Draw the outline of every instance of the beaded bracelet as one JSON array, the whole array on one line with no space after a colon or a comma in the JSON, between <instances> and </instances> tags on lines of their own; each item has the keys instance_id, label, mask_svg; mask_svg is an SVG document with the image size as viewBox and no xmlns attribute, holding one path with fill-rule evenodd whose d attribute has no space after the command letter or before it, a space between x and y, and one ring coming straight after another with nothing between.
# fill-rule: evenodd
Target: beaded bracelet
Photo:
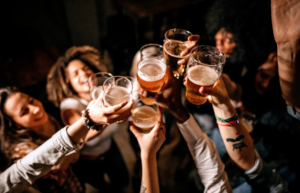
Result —
<instances>
[{"instance_id":1,"label":"beaded bracelet","mask_svg":"<svg viewBox=\"0 0 300 193\"><path fill-rule=\"evenodd\" d=\"M84 125L90 129L92 129L98 131L99 131L104 128L105 125L97 125L93 122L90 120L88 112L88 108L87 110L83 110L82 112L82 116L84 120Z\"/></svg>"},{"instance_id":2,"label":"beaded bracelet","mask_svg":"<svg viewBox=\"0 0 300 193\"><path fill-rule=\"evenodd\" d=\"M236 114L232 117L227 119L223 119L218 117L215 115L216 121L217 124L221 126L231 126L239 123L239 118L237 113L234 113Z\"/></svg>"}]
</instances>

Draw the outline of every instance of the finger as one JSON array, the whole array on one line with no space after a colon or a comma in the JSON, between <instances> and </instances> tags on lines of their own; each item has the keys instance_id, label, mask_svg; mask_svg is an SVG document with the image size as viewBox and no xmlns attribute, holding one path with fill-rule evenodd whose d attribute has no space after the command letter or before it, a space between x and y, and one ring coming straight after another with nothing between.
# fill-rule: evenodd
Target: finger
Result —
<instances>
[{"instance_id":1,"label":"finger","mask_svg":"<svg viewBox=\"0 0 300 193\"><path fill-rule=\"evenodd\" d=\"M182 59L180 60L179 60L177 64L180 65L185 65L187 61L186 59Z\"/></svg>"},{"instance_id":2,"label":"finger","mask_svg":"<svg viewBox=\"0 0 300 193\"><path fill-rule=\"evenodd\" d=\"M123 102L117 105L105 108L104 107L103 113L107 115L115 113L127 105L129 103L126 101Z\"/></svg>"},{"instance_id":3,"label":"finger","mask_svg":"<svg viewBox=\"0 0 300 193\"><path fill-rule=\"evenodd\" d=\"M182 56L188 55L193 47L196 45L200 38L200 36L198 35L191 35L193 36L189 36L188 39L187 43L188 45L187 44L188 49L187 49L180 54Z\"/></svg>"},{"instance_id":4,"label":"finger","mask_svg":"<svg viewBox=\"0 0 300 193\"><path fill-rule=\"evenodd\" d=\"M163 122L162 120L162 116L160 112L157 113L159 113L158 118L158 120L156 124L152 130L151 132L157 134L158 134L160 129Z\"/></svg>"},{"instance_id":5,"label":"finger","mask_svg":"<svg viewBox=\"0 0 300 193\"><path fill-rule=\"evenodd\" d=\"M101 104L103 99L104 93L103 89L102 91L97 99L96 98L95 104Z\"/></svg>"},{"instance_id":6,"label":"finger","mask_svg":"<svg viewBox=\"0 0 300 193\"><path fill-rule=\"evenodd\" d=\"M190 41L196 43L200 40L200 36L197 34L193 35L188 37L188 41Z\"/></svg>"},{"instance_id":7,"label":"finger","mask_svg":"<svg viewBox=\"0 0 300 193\"><path fill-rule=\"evenodd\" d=\"M214 96L216 95L218 91L217 92L217 88L219 84L219 80L212 86L206 86L200 87L199 92L204 95L210 95Z\"/></svg>"},{"instance_id":8,"label":"finger","mask_svg":"<svg viewBox=\"0 0 300 193\"><path fill-rule=\"evenodd\" d=\"M137 139L141 134L141 132L132 124L131 123L130 128L131 131L135 136Z\"/></svg>"}]
</instances>

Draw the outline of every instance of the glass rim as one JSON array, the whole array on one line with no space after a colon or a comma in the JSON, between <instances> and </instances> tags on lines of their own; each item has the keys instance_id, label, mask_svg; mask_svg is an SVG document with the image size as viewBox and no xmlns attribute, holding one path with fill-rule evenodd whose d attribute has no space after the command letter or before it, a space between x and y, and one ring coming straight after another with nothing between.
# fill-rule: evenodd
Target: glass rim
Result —
<instances>
[{"instance_id":1,"label":"glass rim","mask_svg":"<svg viewBox=\"0 0 300 193\"><path fill-rule=\"evenodd\" d=\"M162 54L157 56L147 57L144 58L144 59L147 58L157 58L161 56L163 56L163 45L154 43L148 43L150 44L146 44L142 46L139 50L140 56L140 61L143 60L143 58L142 50L146 48L146 47L155 46L160 48L161 50L162 48Z\"/></svg>"},{"instance_id":2,"label":"glass rim","mask_svg":"<svg viewBox=\"0 0 300 193\"><path fill-rule=\"evenodd\" d=\"M192 35L194 35L189 31L184 29L176 28L172 28L168 30L167 30L164 35L164 36L166 40L170 41L171 40L167 37L167 33L172 30L175 31L175 30L182 31L187 32L185 33L189 36L188 37ZM178 34L182 34L184 35L186 34L180 33Z\"/></svg>"},{"instance_id":3,"label":"glass rim","mask_svg":"<svg viewBox=\"0 0 300 193\"><path fill-rule=\"evenodd\" d=\"M110 75L111 76L107 78L109 78L113 76L111 73L107 72L99 72L95 73L88 77L88 83L90 87L96 87L90 84L91 81L92 83L92 78L95 77L97 78L97 75L102 74ZM104 85L105 80L103 83Z\"/></svg>"},{"instance_id":4,"label":"glass rim","mask_svg":"<svg viewBox=\"0 0 300 193\"><path fill-rule=\"evenodd\" d=\"M137 116L138 119L145 120L151 119L156 116L158 115L159 111L159 107L157 103L157 102L152 103L154 104L148 105L146 104L140 99L137 100L133 103L136 104L139 102L142 102L143 104L143 106L148 106L155 105L157 110L153 109L157 112L156 113L154 116L147 118L138 118ZM135 107L134 109L134 106L131 110L131 112L138 108L139 107ZM131 116L137 117L135 115L131 113L133 115Z\"/></svg>"},{"instance_id":5,"label":"glass rim","mask_svg":"<svg viewBox=\"0 0 300 193\"><path fill-rule=\"evenodd\" d=\"M124 76L113 76L108 78L103 82L103 84L102 89L106 96L109 96L111 98L118 99L125 98L126 97L131 95L133 88L131 81L126 77ZM122 97L118 97L118 98L117 97L113 97L111 96L105 91L104 86L104 85L108 79L112 78L116 78L115 77L121 78L125 78L129 83L130 81L130 86L131 84L130 89L131 89L130 92Z\"/></svg>"},{"instance_id":6,"label":"glass rim","mask_svg":"<svg viewBox=\"0 0 300 193\"><path fill-rule=\"evenodd\" d=\"M204 66L209 66L207 67L212 66L220 66L218 65L223 64L227 61L222 62L224 63L212 64L205 64L194 58L192 53L197 49L201 47L206 47L213 48L217 50L221 53L222 53L222 56L225 57L225 61L226 59L226 58L223 52L215 47L214 46L206 45L196 45L195 47L191 49L190 53L190 57L192 58L194 62L198 63Z\"/></svg>"}]
</instances>

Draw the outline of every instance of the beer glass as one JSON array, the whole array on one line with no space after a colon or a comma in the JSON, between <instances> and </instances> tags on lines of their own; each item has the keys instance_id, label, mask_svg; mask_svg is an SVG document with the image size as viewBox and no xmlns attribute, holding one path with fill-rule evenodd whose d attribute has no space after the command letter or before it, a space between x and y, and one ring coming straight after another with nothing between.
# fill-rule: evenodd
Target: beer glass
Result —
<instances>
[{"instance_id":1,"label":"beer glass","mask_svg":"<svg viewBox=\"0 0 300 193\"><path fill-rule=\"evenodd\" d=\"M112 106L117 105L126 101L129 103L132 99L132 85L131 81L127 78L122 76L113 76L111 77L106 79L104 83L103 84L103 90L104 94L103 98L103 102L105 106ZM119 113L123 112L121 108L118 113Z\"/></svg>"},{"instance_id":2,"label":"beer glass","mask_svg":"<svg viewBox=\"0 0 300 193\"><path fill-rule=\"evenodd\" d=\"M165 82L166 70L166 66L163 60L153 57L149 57L151 58L145 58L141 60L138 64L137 76L137 80L140 86L145 90L152 92L156 92L160 91L163 86Z\"/></svg>"},{"instance_id":3,"label":"beer glass","mask_svg":"<svg viewBox=\"0 0 300 193\"><path fill-rule=\"evenodd\" d=\"M200 94L199 89L203 86L213 86L217 80L218 80L222 73L223 68L226 58L222 52L216 48L211 46L197 46L192 49L190 55L189 60L187 66L187 78L186 95L186 99L193 104L198 105L204 104L207 100L207 96Z\"/></svg>"},{"instance_id":4,"label":"beer glass","mask_svg":"<svg viewBox=\"0 0 300 193\"><path fill-rule=\"evenodd\" d=\"M163 46L158 44L147 44L142 47L141 46L140 53L140 60L142 60L146 58L154 58L152 57L159 59L163 59Z\"/></svg>"},{"instance_id":5,"label":"beer glass","mask_svg":"<svg viewBox=\"0 0 300 193\"><path fill-rule=\"evenodd\" d=\"M139 92L140 86L137 81L137 78L129 76L125 76L131 83L133 87L132 92L132 99L133 101L137 101L139 98Z\"/></svg>"},{"instance_id":6,"label":"beer glass","mask_svg":"<svg viewBox=\"0 0 300 193\"><path fill-rule=\"evenodd\" d=\"M104 82L107 78L114 76L113 75L107 72L100 72L92 75L88 78L88 82L91 95L93 100L96 100L100 95L102 91L102 87Z\"/></svg>"},{"instance_id":7,"label":"beer glass","mask_svg":"<svg viewBox=\"0 0 300 193\"><path fill-rule=\"evenodd\" d=\"M136 101L135 101L132 109L131 110L131 116L133 124L143 133L148 133L153 129L155 125L158 121L159 113L159 108L157 104L156 103L149 105L148 105L144 103L140 100Z\"/></svg>"},{"instance_id":8,"label":"beer glass","mask_svg":"<svg viewBox=\"0 0 300 193\"><path fill-rule=\"evenodd\" d=\"M182 29L178 29L174 28L175 29L171 29L166 32L165 33L165 39L163 47L164 53L164 58L167 65L171 66L172 70L173 68L173 73L176 78L179 79L179 77L183 75L185 69L185 65L178 65L178 61L184 58L180 54L187 49L188 49L188 43L187 45L188 37L192 35L192 33L186 30Z\"/></svg>"}]
</instances>

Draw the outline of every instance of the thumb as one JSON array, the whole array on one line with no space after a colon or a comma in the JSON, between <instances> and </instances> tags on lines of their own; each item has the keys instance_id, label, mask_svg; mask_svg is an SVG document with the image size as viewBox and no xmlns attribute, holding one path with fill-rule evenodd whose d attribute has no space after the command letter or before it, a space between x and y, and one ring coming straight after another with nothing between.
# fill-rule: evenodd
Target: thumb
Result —
<instances>
[{"instance_id":1,"label":"thumb","mask_svg":"<svg viewBox=\"0 0 300 193\"><path fill-rule=\"evenodd\" d=\"M130 129L131 131L135 136L137 139L141 133L132 123L133 122L128 123L130 124Z\"/></svg>"},{"instance_id":2,"label":"thumb","mask_svg":"<svg viewBox=\"0 0 300 193\"><path fill-rule=\"evenodd\" d=\"M219 84L219 80L217 80L217 82L212 86L204 86L200 87L199 92L204 95L210 95L214 96L218 93L218 89L217 89Z\"/></svg>"}]
</instances>

